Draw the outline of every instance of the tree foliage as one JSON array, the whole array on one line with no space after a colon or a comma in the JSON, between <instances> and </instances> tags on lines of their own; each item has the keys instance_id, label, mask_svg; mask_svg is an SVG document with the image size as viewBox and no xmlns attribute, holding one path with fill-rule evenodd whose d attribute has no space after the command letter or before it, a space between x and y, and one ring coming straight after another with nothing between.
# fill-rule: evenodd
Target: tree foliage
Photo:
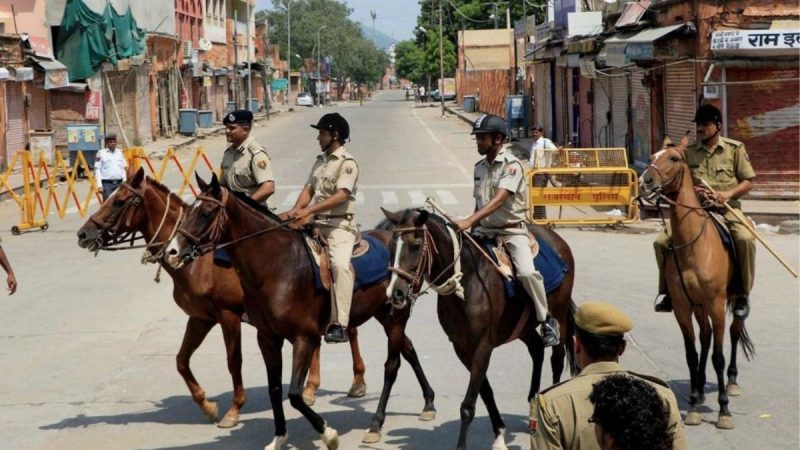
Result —
<instances>
[{"instance_id":1,"label":"tree foliage","mask_svg":"<svg viewBox=\"0 0 800 450\"><path fill-rule=\"evenodd\" d=\"M495 21L490 17L496 12L493 3L482 0L420 0L420 14L417 19L418 28L415 31L418 44L422 40L425 33L421 31L419 27L430 30L438 26L438 15L439 1L442 1L442 14L443 34L452 42L457 45L457 30L491 29L495 28ZM529 16L536 15L536 23L541 23L544 18L544 5L547 0L506 0L503 4L501 1L496 10L498 19L498 28L506 28L506 8L510 8L511 24L512 29L514 21L524 18L523 12Z\"/></svg>"}]
</instances>

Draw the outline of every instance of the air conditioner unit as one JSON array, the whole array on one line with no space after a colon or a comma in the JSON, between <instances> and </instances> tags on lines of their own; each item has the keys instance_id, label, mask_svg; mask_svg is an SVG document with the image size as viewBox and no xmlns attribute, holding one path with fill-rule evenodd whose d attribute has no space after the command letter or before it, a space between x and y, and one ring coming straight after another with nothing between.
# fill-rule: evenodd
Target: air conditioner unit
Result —
<instances>
[{"instance_id":1,"label":"air conditioner unit","mask_svg":"<svg viewBox=\"0 0 800 450\"><path fill-rule=\"evenodd\" d=\"M720 99L720 85L703 85L703 97L706 99Z\"/></svg>"},{"instance_id":2,"label":"air conditioner unit","mask_svg":"<svg viewBox=\"0 0 800 450\"><path fill-rule=\"evenodd\" d=\"M190 59L192 55L192 41L183 41L182 44L182 48L183 58L186 59Z\"/></svg>"}]
</instances>

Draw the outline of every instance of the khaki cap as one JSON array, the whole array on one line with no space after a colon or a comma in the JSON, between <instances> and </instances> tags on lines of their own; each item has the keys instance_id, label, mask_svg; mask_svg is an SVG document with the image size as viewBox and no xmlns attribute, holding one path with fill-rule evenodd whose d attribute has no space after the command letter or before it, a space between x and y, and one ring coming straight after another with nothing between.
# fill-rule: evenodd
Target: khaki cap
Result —
<instances>
[{"instance_id":1,"label":"khaki cap","mask_svg":"<svg viewBox=\"0 0 800 450\"><path fill-rule=\"evenodd\" d=\"M634 327L632 321L628 316L613 305L603 302L593 301L581 304L578 308L575 315L575 322L578 327L588 332L603 335L623 335Z\"/></svg>"}]
</instances>

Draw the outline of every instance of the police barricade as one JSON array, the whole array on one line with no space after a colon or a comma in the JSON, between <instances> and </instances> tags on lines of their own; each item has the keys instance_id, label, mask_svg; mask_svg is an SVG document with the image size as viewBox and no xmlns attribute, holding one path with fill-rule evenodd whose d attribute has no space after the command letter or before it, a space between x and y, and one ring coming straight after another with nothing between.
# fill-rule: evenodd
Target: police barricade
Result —
<instances>
[{"instance_id":1,"label":"police barricade","mask_svg":"<svg viewBox=\"0 0 800 450\"><path fill-rule=\"evenodd\" d=\"M10 230L16 235L23 231L36 228L46 230L49 226L47 221L52 211L62 220L68 212L68 207L71 202L74 209L81 217L85 217L89 210L90 205L103 203L94 174L83 153L78 151L71 167L59 151L55 153L55 158L51 167L43 154L38 154L38 159L32 158L31 153L27 151L19 151L13 155L6 170L0 177L0 189L5 191L20 206L21 216L20 222ZM202 164L210 170L216 171L201 147L197 147L189 164L184 166L174 149L170 148L162 159L158 169L142 147L132 147L123 151L130 165L135 168L146 167L146 172L161 183L170 165L174 166L181 177L181 184L174 190L181 197L188 187L195 196L198 192L192 181L192 173ZM81 183L78 174L84 173L87 183ZM22 189L17 188L21 181Z\"/></svg>"},{"instance_id":2,"label":"police barricade","mask_svg":"<svg viewBox=\"0 0 800 450\"><path fill-rule=\"evenodd\" d=\"M624 148L590 148L586 149L561 149L552 152L552 159L548 167L531 169L526 175L529 189L529 221L542 225L594 225L634 223L638 216L638 207L635 200L638 195L638 178L635 171L627 167L627 156Z\"/></svg>"}]
</instances>

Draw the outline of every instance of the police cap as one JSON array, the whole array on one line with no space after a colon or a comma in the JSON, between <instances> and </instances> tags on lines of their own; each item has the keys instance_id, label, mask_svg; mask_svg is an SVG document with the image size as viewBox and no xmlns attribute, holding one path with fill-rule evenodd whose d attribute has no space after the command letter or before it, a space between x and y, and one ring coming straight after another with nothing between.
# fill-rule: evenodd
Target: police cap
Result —
<instances>
[{"instance_id":1,"label":"police cap","mask_svg":"<svg viewBox=\"0 0 800 450\"><path fill-rule=\"evenodd\" d=\"M604 302L591 301L581 304L578 308L575 314L575 324L581 329L590 333L601 335L614 336L621 336L633 328L632 320L624 313L612 305Z\"/></svg>"},{"instance_id":2,"label":"police cap","mask_svg":"<svg viewBox=\"0 0 800 450\"><path fill-rule=\"evenodd\" d=\"M251 111L247 110L236 110L229 113L224 117L223 122L224 125L233 124L238 124L251 125L253 120L253 115Z\"/></svg>"},{"instance_id":3,"label":"police cap","mask_svg":"<svg viewBox=\"0 0 800 450\"><path fill-rule=\"evenodd\" d=\"M694 117L693 122L698 123L708 123L706 122L721 123L722 121L722 116L720 110L714 106L710 104L705 104L698 108Z\"/></svg>"},{"instance_id":4,"label":"police cap","mask_svg":"<svg viewBox=\"0 0 800 450\"><path fill-rule=\"evenodd\" d=\"M485 114L476 119L473 125L473 129L471 134L476 135L474 134L496 133L506 136L508 135L506 121L497 116L490 114Z\"/></svg>"},{"instance_id":5,"label":"police cap","mask_svg":"<svg viewBox=\"0 0 800 450\"><path fill-rule=\"evenodd\" d=\"M337 131L340 142L345 142L349 138L350 130L349 125L345 118L337 113L329 113L322 116L316 125L312 124L310 126L315 129L320 130L326 130L332 133Z\"/></svg>"},{"instance_id":6,"label":"police cap","mask_svg":"<svg viewBox=\"0 0 800 450\"><path fill-rule=\"evenodd\" d=\"M112 133L109 133L105 135L105 141L107 141L111 140L116 141L117 139L117 138L116 134Z\"/></svg>"}]
</instances>

